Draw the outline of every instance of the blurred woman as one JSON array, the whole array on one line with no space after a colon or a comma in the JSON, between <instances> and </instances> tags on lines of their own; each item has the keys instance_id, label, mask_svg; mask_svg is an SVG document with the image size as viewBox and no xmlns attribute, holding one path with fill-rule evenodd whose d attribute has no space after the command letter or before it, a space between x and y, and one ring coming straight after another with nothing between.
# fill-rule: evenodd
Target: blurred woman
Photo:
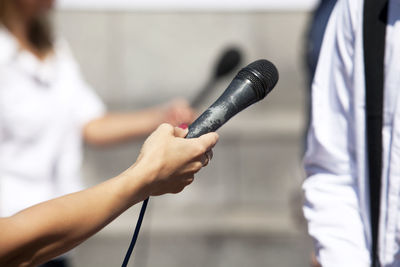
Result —
<instances>
[{"instance_id":1,"label":"blurred woman","mask_svg":"<svg viewBox=\"0 0 400 267\"><path fill-rule=\"evenodd\" d=\"M82 141L98 145L109 144L148 134L164 121L175 125L191 122L193 115L192 111L185 101L175 101L166 105L134 113L114 114L107 113L102 102L82 77L78 67L65 41L53 36L48 17L54 3L54 0L0 0L0 216L9 216L27 207L43 201L81 189L80 170L82 156L81 151ZM61 261L60 266L66 266Z\"/></svg>"}]
</instances>

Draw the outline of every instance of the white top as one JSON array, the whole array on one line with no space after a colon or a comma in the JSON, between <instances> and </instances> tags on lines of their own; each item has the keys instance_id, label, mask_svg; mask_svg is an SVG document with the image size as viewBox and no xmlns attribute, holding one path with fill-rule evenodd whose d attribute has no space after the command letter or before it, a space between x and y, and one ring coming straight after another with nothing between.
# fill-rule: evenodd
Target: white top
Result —
<instances>
[{"instance_id":1,"label":"white top","mask_svg":"<svg viewBox=\"0 0 400 267\"><path fill-rule=\"evenodd\" d=\"M91 120L102 115L106 109L99 98L83 80L76 63L65 42L61 41L56 42L54 54L43 61L38 60L33 54L19 48L17 41L5 28L0 26L0 216L9 216L27 207L54 197L81 189L80 171L81 159L82 127Z\"/></svg>"},{"instance_id":2,"label":"white top","mask_svg":"<svg viewBox=\"0 0 400 267\"><path fill-rule=\"evenodd\" d=\"M363 0L339 0L333 12L326 31L312 89L312 122L308 137L308 148L305 158L306 179L303 186L305 193L304 215L308 221L309 232L315 240L317 256L323 266L359 267L370 266L370 251L371 241L369 215L369 193L367 176L365 126L365 92L363 46ZM400 0L389 0L389 21L386 34L385 74L383 124L383 161L379 248L379 253L382 266L400 266L400 121L400 96L399 92L400 84Z\"/></svg>"}]
</instances>

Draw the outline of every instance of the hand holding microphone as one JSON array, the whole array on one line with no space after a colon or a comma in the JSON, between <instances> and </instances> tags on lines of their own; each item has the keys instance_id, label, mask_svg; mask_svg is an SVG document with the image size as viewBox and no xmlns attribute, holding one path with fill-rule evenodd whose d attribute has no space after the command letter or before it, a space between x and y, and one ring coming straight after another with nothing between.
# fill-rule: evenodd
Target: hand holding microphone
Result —
<instances>
[{"instance_id":1,"label":"hand holding microphone","mask_svg":"<svg viewBox=\"0 0 400 267\"><path fill-rule=\"evenodd\" d=\"M143 169L147 174L144 183L148 185L148 194L144 197L161 195L167 193L177 193L183 190L185 186L189 185L194 180L194 174L207 164L207 160L205 154L213 148L218 140L218 133L209 133L195 139L184 139L188 132L188 129L184 129L164 123L148 137L142 147L136 163L131 167L132 171L136 168Z\"/></svg>"},{"instance_id":2,"label":"hand holding microphone","mask_svg":"<svg viewBox=\"0 0 400 267\"><path fill-rule=\"evenodd\" d=\"M157 169L156 173L160 173L159 177L167 177L171 175L176 175L183 178L187 183L181 181L181 185L186 185L191 182L195 173L208 163L212 156L211 148L215 145L218 135L212 135L207 133L214 132L236 114L252 104L257 102L262 99L271 91L278 81L278 72L275 66L270 62L266 60L259 60L250 64L241 70L239 72L221 96L194 122L189 127L189 131L176 128L166 124L160 126L148 139L145 143L137 162L145 161L147 166L152 166ZM198 146L189 145L188 140L180 139L179 138L174 141L174 146L164 146L159 142L157 146L152 145L156 140L164 138L166 141L172 138L174 132L177 137L196 138L193 142L199 142ZM187 164L173 173L171 171L174 161L177 165L180 162L186 162ZM164 178L158 181L160 190L163 186ZM182 158L187 155L196 156L186 160ZM159 161L162 159L169 159L169 162ZM175 191L184 189L178 186ZM190 153L184 149L193 151ZM152 195L158 195L153 192ZM171 143L165 142L166 145Z\"/></svg>"}]
</instances>

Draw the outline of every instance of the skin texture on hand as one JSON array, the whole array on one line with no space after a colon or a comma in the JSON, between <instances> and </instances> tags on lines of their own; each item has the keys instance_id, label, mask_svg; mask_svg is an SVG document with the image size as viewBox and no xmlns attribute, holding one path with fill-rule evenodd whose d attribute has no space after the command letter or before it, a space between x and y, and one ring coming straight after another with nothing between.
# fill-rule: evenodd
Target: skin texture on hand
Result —
<instances>
[{"instance_id":1,"label":"skin texture on hand","mask_svg":"<svg viewBox=\"0 0 400 267\"><path fill-rule=\"evenodd\" d=\"M120 175L88 189L42 203L22 211L13 216L5 218L0 218L0 266L36 266L73 248L100 230L128 208L152 195L159 195L167 193L177 193L193 181L194 174L205 165L205 153L211 150L218 140L218 135L214 133L207 134L198 138L188 139L183 138L187 133L187 129L175 128L168 124L162 124L145 142L136 163Z\"/></svg>"}]
</instances>

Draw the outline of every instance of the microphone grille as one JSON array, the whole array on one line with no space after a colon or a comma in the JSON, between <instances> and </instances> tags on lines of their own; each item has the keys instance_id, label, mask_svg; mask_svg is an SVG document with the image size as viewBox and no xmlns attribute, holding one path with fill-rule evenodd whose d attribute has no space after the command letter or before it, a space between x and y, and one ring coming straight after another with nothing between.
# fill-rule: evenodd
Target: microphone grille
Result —
<instances>
[{"instance_id":1,"label":"microphone grille","mask_svg":"<svg viewBox=\"0 0 400 267\"><path fill-rule=\"evenodd\" d=\"M279 77L278 71L274 64L267 60L262 59L253 62L244 68L238 73L237 78L246 79L250 80L256 93L260 100L264 98L274 87L278 81Z\"/></svg>"}]
</instances>

